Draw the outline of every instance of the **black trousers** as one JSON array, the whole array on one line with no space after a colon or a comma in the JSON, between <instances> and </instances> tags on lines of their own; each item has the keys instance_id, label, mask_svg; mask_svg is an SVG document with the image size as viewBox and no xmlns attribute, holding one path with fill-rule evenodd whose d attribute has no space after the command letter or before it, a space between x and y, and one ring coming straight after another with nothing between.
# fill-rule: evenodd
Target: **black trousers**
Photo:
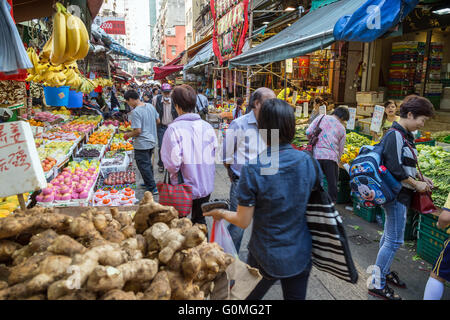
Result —
<instances>
[{"instance_id":1,"label":"black trousers","mask_svg":"<svg viewBox=\"0 0 450 320\"><path fill-rule=\"evenodd\" d=\"M136 164L140 172L145 184L148 191L152 191L156 188L156 184L154 178L152 160L152 154L154 149L150 149L148 150L134 150Z\"/></svg>"},{"instance_id":2,"label":"black trousers","mask_svg":"<svg viewBox=\"0 0 450 320\"><path fill-rule=\"evenodd\" d=\"M206 196L206 197L193 200L192 211L192 215L191 219L193 223L206 224L206 220L203 214L201 207L202 204L207 202L211 199L210 198L211 195Z\"/></svg>"},{"instance_id":3,"label":"black trousers","mask_svg":"<svg viewBox=\"0 0 450 320\"><path fill-rule=\"evenodd\" d=\"M333 202L335 203L337 202L338 190L338 181L339 169L338 165L335 161L331 160L318 160L318 161L325 176L327 180L328 186L328 192Z\"/></svg>"}]
</instances>

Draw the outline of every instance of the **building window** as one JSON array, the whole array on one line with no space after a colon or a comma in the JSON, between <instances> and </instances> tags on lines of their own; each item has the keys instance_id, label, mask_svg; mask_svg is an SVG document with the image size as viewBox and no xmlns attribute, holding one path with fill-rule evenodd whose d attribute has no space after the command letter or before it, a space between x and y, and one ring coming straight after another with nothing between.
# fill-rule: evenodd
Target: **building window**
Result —
<instances>
[{"instance_id":1,"label":"building window","mask_svg":"<svg viewBox=\"0 0 450 320\"><path fill-rule=\"evenodd\" d=\"M176 46L171 46L171 52L172 56L175 56L176 54Z\"/></svg>"}]
</instances>

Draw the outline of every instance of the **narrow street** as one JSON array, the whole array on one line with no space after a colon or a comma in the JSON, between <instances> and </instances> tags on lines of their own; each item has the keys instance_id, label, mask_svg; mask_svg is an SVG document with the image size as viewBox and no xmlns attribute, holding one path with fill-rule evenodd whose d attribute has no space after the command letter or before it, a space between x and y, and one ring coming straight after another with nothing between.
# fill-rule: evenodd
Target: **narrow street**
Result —
<instances>
[{"instance_id":1,"label":"narrow street","mask_svg":"<svg viewBox=\"0 0 450 320\"><path fill-rule=\"evenodd\" d=\"M369 223L345 209L346 205L338 205L338 209L342 216L354 262L359 274L358 284L350 284L314 268L311 273L308 286L307 300L378 300L368 294L366 283L369 275L366 271L368 267L374 264L378 251L378 247L382 232L382 228L376 223ZM422 300L424 290L432 265L420 258L416 261L415 241L406 242L398 251L392 266L392 270L397 271L402 279L407 285L407 289L394 288L404 300ZM225 168L218 164L216 168L215 187L211 199L228 199L230 183ZM283 300L281 283L277 282L269 291L263 300ZM239 255L242 261L246 261L248 252L247 247L251 234L251 226L245 231ZM164 178L157 170L155 165L155 181L160 181ZM450 288L447 288L444 293L443 300L450 299ZM212 218L207 218L208 227L211 228ZM139 189L138 198L142 198L143 190Z\"/></svg>"}]
</instances>

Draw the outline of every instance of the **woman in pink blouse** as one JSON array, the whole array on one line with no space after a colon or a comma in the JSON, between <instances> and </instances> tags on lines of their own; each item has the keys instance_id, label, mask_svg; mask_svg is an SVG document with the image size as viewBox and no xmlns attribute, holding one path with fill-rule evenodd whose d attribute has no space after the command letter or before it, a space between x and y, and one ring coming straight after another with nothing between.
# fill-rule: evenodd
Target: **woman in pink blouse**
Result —
<instances>
[{"instance_id":1,"label":"woman in pink blouse","mask_svg":"<svg viewBox=\"0 0 450 320\"><path fill-rule=\"evenodd\" d=\"M328 192L333 202L336 203L338 191L337 188L339 163L344 150L346 139L346 134L345 121L349 121L349 110L345 107L337 107L331 115L321 115L316 117L309 127L306 132L308 139L314 131L317 125L322 129L317 143L313 151L314 156L319 162L327 180L328 186Z\"/></svg>"}]
</instances>

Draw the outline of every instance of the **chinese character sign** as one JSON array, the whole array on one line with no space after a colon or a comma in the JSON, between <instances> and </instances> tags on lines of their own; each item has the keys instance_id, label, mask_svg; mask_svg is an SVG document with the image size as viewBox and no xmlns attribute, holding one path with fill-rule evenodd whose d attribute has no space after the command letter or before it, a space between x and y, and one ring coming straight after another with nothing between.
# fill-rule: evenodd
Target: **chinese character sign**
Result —
<instances>
[{"instance_id":1,"label":"chinese character sign","mask_svg":"<svg viewBox=\"0 0 450 320\"><path fill-rule=\"evenodd\" d=\"M217 56L222 66L223 62L241 54L245 42L245 38L248 30L248 12L249 0L210 0L212 15L214 21L213 42L213 47L215 55Z\"/></svg>"},{"instance_id":2,"label":"chinese character sign","mask_svg":"<svg viewBox=\"0 0 450 320\"><path fill-rule=\"evenodd\" d=\"M370 130L377 133L380 132L383 119L384 115L385 108L381 106L376 105L374 109L373 117L372 118Z\"/></svg>"},{"instance_id":3,"label":"chinese character sign","mask_svg":"<svg viewBox=\"0 0 450 320\"><path fill-rule=\"evenodd\" d=\"M30 125L22 121L4 123L0 124L0 182L0 197L5 197L45 188L47 184L46 178L40 162Z\"/></svg>"},{"instance_id":4,"label":"chinese character sign","mask_svg":"<svg viewBox=\"0 0 450 320\"><path fill-rule=\"evenodd\" d=\"M350 116L349 121L347 123L347 127L345 127L349 130L354 130L355 126L356 117L356 113L357 109L355 108L348 108Z\"/></svg>"}]
</instances>

